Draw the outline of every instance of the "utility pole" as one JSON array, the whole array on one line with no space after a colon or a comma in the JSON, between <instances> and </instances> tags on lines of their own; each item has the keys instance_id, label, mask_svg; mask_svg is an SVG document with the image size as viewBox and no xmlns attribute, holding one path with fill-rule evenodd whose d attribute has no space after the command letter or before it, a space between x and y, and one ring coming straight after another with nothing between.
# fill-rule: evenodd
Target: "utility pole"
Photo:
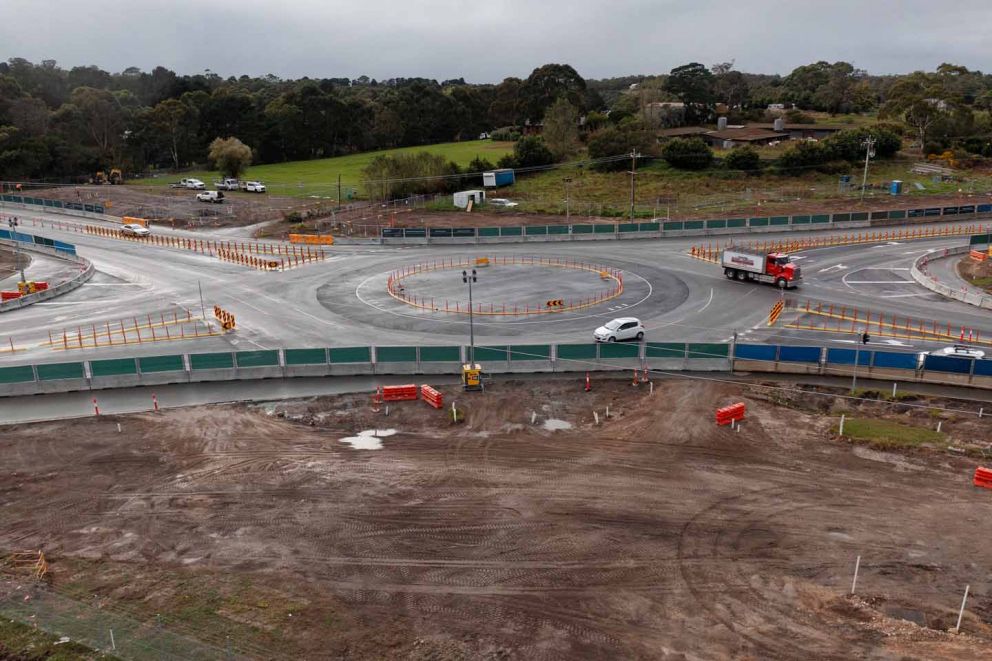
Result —
<instances>
[{"instance_id":1,"label":"utility pole","mask_svg":"<svg viewBox=\"0 0 992 661\"><path fill-rule=\"evenodd\" d=\"M635 204L635 186L636 164L636 159L641 155L636 152L636 149L632 148L630 155L632 160L631 171L628 173L631 175L630 184L630 222L634 222Z\"/></svg>"},{"instance_id":2,"label":"utility pole","mask_svg":"<svg viewBox=\"0 0 992 661\"><path fill-rule=\"evenodd\" d=\"M470 331L470 347L469 362L473 369L475 365L474 342L474 329L473 306L472 284L477 281L476 269L472 269L470 275L467 271L462 271L463 283L468 284L469 294L469 309Z\"/></svg>"},{"instance_id":3,"label":"utility pole","mask_svg":"<svg viewBox=\"0 0 992 661\"><path fill-rule=\"evenodd\" d=\"M15 236L16 230L19 223L17 217L10 217L8 220L8 224L10 228L11 238L14 242L15 252L15 263L20 272L21 280L22 283L27 282L25 276L23 264L21 260L20 243Z\"/></svg>"},{"instance_id":4,"label":"utility pole","mask_svg":"<svg viewBox=\"0 0 992 661\"><path fill-rule=\"evenodd\" d=\"M873 136L869 135L862 143L862 147L866 148L866 154L860 198L863 202L865 194L867 178L869 163L869 159L875 157L875 150L874 148L876 140Z\"/></svg>"},{"instance_id":5,"label":"utility pole","mask_svg":"<svg viewBox=\"0 0 992 661\"><path fill-rule=\"evenodd\" d=\"M338 188L337 205L340 209L342 205L342 199L341 192L342 194L341 185L341 174L338 174L337 179L337 190Z\"/></svg>"},{"instance_id":6,"label":"utility pole","mask_svg":"<svg viewBox=\"0 0 992 661\"><path fill-rule=\"evenodd\" d=\"M570 224L570 217L569 194L569 185L572 181L571 177L565 177L563 180L564 184L565 194L566 220L567 224Z\"/></svg>"}]
</instances>

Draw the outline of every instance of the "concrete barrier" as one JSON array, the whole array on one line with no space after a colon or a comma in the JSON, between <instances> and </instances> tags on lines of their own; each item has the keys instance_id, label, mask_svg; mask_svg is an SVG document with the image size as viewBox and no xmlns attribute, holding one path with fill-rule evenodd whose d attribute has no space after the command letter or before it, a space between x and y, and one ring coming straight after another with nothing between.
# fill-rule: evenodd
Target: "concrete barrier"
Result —
<instances>
[{"instance_id":1,"label":"concrete barrier","mask_svg":"<svg viewBox=\"0 0 992 661\"><path fill-rule=\"evenodd\" d=\"M45 290L0 303L0 313L25 307L41 301L48 300L69 292L79 287L89 280L95 274L95 269L92 263L87 259L77 255L73 255L44 246L0 239L0 244L11 247L16 245L22 250L42 254L78 264L81 268L80 273L72 278L49 288Z\"/></svg>"},{"instance_id":2,"label":"concrete barrier","mask_svg":"<svg viewBox=\"0 0 992 661\"><path fill-rule=\"evenodd\" d=\"M926 272L926 264L941 259L949 259L970 252L972 246L960 246L947 249L942 257L930 260L929 255L924 255L914 261L910 272L913 280L924 287L941 295L950 298L984 309L992 309L992 296L984 295L974 292L953 288L939 282Z\"/></svg>"}]
</instances>

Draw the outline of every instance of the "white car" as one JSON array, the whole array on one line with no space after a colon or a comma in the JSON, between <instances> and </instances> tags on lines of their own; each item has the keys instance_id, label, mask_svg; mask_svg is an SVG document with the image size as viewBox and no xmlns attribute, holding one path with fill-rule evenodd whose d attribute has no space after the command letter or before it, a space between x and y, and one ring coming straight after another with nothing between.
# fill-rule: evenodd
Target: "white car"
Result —
<instances>
[{"instance_id":1,"label":"white car","mask_svg":"<svg viewBox=\"0 0 992 661\"><path fill-rule=\"evenodd\" d=\"M635 340L639 341L643 339L645 332L645 328L637 318L629 317L614 319L594 331L594 339L598 342L612 342L628 340Z\"/></svg>"},{"instance_id":2,"label":"white car","mask_svg":"<svg viewBox=\"0 0 992 661\"><path fill-rule=\"evenodd\" d=\"M246 192L265 193L266 189L265 185L261 182L257 181L249 181L244 184L244 188Z\"/></svg>"},{"instance_id":3,"label":"white car","mask_svg":"<svg viewBox=\"0 0 992 661\"><path fill-rule=\"evenodd\" d=\"M120 230L123 235L139 237L149 236L151 232L147 227L135 223L133 224L123 224Z\"/></svg>"},{"instance_id":4,"label":"white car","mask_svg":"<svg viewBox=\"0 0 992 661\"><path fill-rule=\"evenodd\" d=\"M504 198L489 198L487 201L488 204L495 207L511 208L519 206L519 204L508 199Z\"/></svg>"},{"instance_id":5,"label":"white car","mask_svg":"<svg viewBox=\"0 0 992 661\"><path fill-rule=\"evenodd\" d=\"M224 200L224 194L220 191L204 191L196 195L196 199L199 201L211 203L222 203Z\"/></svg>"},{"instance_id":6,"label":"white car","mask_svg":"<svg viewBox=\"0 0 992 661\"><path fill-rule=\"evenodd\" d=\"M962 345L954 345L930 352L920 352L918 355L918 366L922 368L924 364L927 355L954 357L979 360L985 358L985 352L979 349Z\"/></svg>"},{"instance_id":7,"label":"white car","mask_svg":"<svg viewBox=\"0 0 992 661\"><path fill-rule=\"evenodd\" d=\"M201 190L205 189L205 184L200 180L193 178L186 179L182 179L180 183L181 187L188 189Z\"/></svg>"}]
</instances>

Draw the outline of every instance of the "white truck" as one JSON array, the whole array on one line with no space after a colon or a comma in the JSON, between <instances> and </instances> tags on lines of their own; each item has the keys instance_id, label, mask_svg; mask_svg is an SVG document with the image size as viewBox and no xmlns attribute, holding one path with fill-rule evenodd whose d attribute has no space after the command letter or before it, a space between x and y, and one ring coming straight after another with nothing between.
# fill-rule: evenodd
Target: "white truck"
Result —
<instances>
[{"instance_id":1,"label":"white truck","mask_svg":"<svg viewBox=\"0 0 992 661\"><path fill-rule=\"evenodd\" d=\"M196 198L198 201L212 203L222 203L224 200L224 192L211 190L197 193Z\"/></svg>"},{"instance_id":2,"label":"white truck","mask_svg":"<svg viewBox=\"0 0 992 661\"><path fill-rule=\"evenodd\" d=\"M233 191L238 190L241 184L238 179L232 178L226 178L222 180L214 182L215 188L221 190Z\"/></svg>"},{"instance_id":3,"label":"white truck","mask_svg":"<svg viewBox=\"0 0 992 661\"><path fill-rule=\"evenodd\" d=\"M801 268L792 262L788 255L781 253L773 253L730 247L722 251L721 258L721 264L728 279L765 282L774 284L782 289L797 287L801 280Z\"/></svg>"},{"instance_id":4,"label":"white truck","mask_svg":"<svg viewBox=\"0 0 992 661\"><path fill-rule=\"evenodd\" d=\"M179 183L170 184L170 187L175 188L198 190L205 190L205 184L200 180L193 178L181 179Z\"/></svg>"},{"instance_id":5,"label":"white truck","mask_svg":"<svg viewBox=\"0 0 992 661\"><path fill-rule=\"evenodd\" d=\"M248 181L244 182L241 182L241 189L247 192L262 193L266 193L266 187L262 182L258 181Z\"/></svg>"}]
</instances>

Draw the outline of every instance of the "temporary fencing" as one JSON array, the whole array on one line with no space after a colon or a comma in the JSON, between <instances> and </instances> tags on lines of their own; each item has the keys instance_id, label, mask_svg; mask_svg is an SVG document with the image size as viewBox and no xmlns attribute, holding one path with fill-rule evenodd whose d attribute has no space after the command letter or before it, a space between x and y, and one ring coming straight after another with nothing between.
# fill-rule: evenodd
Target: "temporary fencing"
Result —
<instances>
[{"instance_id":1,"label":"temporary fencing","mask_svg":"<svg viewBox=\"0 0 992 661\"><path fill-rule=\"evenodd\" d=\"M429 385L425 384L421 386L421 396L424 401L435 409L441 409L444 405L443 394Z\"/></svg>"},{"instance_id":2,"label":"temporary fencing","mask_svg":"<svg viewBox=\"0 0 992 661\"><path fill-rule=\"evenodd\" d=\"M471 310L472 314L498 316L515 316L556 313L583 309L619 297L624 291L623 272L615 268L572 259L522 256L493 256L481 258L448 258L415 264L390 273L387 279L387 292L392 298L417 308L436 312L468 314L470 310L468 302L408 294L402 281L408 277L428 272L472 268L477 267L480 259L489 266L539 266L587 271L596 273L613 282L609 289L589 297L578 299L549 299L544 304L534 303L517 304L509 303L474 303Z\"/></svg>"},{"instance_id":3,"label":"temporary fencing","mask_svg":"<svg viewBox=\"0 0 992 661\"><path fill-rule=\"evenodd\" d=\"M96 348L166 341L177 341L216 336L222 334L204 325L203 320L186 310L182 313L177 312L153 314L80 326L48 331L49 341L40 346L47 346L56 351L77 349Z\"/></svg>"},{"instance_id":4,"label":"temporary fencing","mask_svg":"<svg viewBox=\"0 0 992 661\"><path fill-rule=\"evenodd\" d=\"M226 259L220 256L219 252L254 257L268 256L279 258L278 270L284 270L289 268L327 259L326 253L321 248L313 248L308 245L294 245L282 243L268 243L253 241L214 240L168 235L151 234L146 236L136 236L124 234L119 228L55 221L31 219L33 225L43 227L47 226L62 231L79 232L102 237L148 244L155 246L189 251L216 257L255 268L264 268L255 265L248 260ZM264 270L276 270L276 266L266 266ZM276 260L259 260L258 264L267 261L271 263Z\"/></svg>"},{"instance_id":5,"label":"temporary fencing","mask_svg":"<svg viewBox=\"0 0 992 661\"><path fill-rule=\"evenodd\" d=\"M746 405L742 402L717 409L715 417L717 425L727 425L744 419L746 411Z\"/></svg>"},{"instance_id":6,"label":"temporary fencing","mask_svg":"<svg viewBox=\"0 0 992 661\"><path fill-rule=\"evenodd\" d=\"M953 227L923 227L894 230L854 233L819 237L815 236L799 238L759 241L755 240L745 241L731 239L721 242L691 246L689 253L692 258L719 264L722 250L732 246L770 253L775 252L788 253L817 248L894 241L904 241L970 235L983 230L983 226L974 224L965 226Z\"/></svg>"},{"instance_id":7,"label":"temporary fencing","mask_svg":"<svg viewBox=\"0 0 992 661\"><path fill-rule=\"evenodd\" d=\"M783 325L788 328L811 331L855 334L865 332L883 337L963 342L974 344L992 345L992 338L982 338L979 330L931 320L917 319L828 303L806 300L802 303L786 299L786 307L798 313L799 317L794 321Z\"/></svg>"}]
</instances>

